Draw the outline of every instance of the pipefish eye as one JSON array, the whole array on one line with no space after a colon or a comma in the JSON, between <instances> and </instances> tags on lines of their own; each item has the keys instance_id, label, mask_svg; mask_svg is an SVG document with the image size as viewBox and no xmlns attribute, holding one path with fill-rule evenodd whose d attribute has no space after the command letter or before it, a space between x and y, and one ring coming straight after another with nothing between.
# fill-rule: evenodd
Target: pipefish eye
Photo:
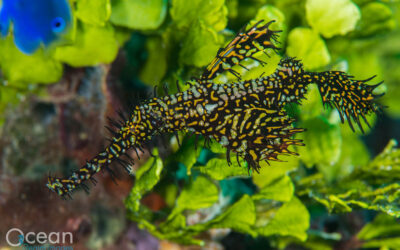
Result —
<instances>
[{"instance_id":1,"label":"pipefish eye","mask_svg":"<svg viewBox=\"0 0 400 250\"><path fill-rule=\"evenodd\" d=\"M51 28L53 32L58 33L59 33L65 30L66 24L65 20L64 19L60 17L57 17L53 19L51 23Z\"/></svg>"}]
</instances>

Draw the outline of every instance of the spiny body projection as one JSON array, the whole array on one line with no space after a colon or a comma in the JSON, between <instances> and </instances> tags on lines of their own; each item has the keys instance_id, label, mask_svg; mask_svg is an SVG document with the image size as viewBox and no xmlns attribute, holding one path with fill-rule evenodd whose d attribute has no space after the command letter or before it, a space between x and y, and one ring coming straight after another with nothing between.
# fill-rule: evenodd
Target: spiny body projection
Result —
<instances>
[{"instance_id":1,"label":"spiny body projection","mask_svg":"<svg viewBox=\"0 0 400 250\"><path fill-rule=\"evenodd\" d=\"M371 92L380 84L372 85L364 84L371 79L358 81L340 71L330 71L318 73L304 71L301 62L292 58L282 59L274 73L270 75L251 80L241 81L240 74L232 68L237 65L244 67L241 62L248 58L259 61L254 55L267 49L278 50L275 44L278 32L269 29L271 22L264 25L259 22L244 33L239 33L225 48L220 50L200 78L188 90L159 98L153 98L135 107L130 117L124 120L112 139L110 145L69 177L63 179L59 178L49 177L47 187L61 196L67 196L79 186L87 187L82 183L87 180L93 180L93 176L102 169L108 169L109 164L115 160L128 168L127 162L121 158L129 149L138 150L156 134L189 131L217 141L227 149L227 160L231 151L242 157L249 163L249 167L257 171L261 160L278 160L278 156L284 154L295 155L296 153L289 150L289 145L303 145L302 140L293 139L293 135L305 130L292 127L293 120L285 113L285 105L292 103L299 103L303 99L309 84L317 84L324 104L337 108L343 123L346 119L353 129L352 120L362 129L360 119L371 113L377 112L380 108L375 102L377 96ZM237 77L238 82L223 84L212 82L218 75L227 71Z\"/></svg>"}]
</instances>

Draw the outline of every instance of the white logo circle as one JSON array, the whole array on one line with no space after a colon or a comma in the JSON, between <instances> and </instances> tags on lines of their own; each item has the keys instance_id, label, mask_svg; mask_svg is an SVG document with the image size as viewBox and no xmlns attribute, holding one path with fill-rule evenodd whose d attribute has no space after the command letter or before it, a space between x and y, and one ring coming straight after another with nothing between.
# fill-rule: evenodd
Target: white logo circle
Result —
<instances>
[{"instance_id":1,"label":"white logo circle","mask_svg":"<svg viewBox=\"0 0 400 250\"><path fill-rule=\"evenodd\" d=\"M6 235L6 240L9 245L14 247L21 246L23 242L23 241L20 240L21 236L20 238L21 235L23 239L24 234L23 234L22 230L21 230L18 228L13 228L9 230ZM9 237L10 233L14 231L17 231L19 233L18 238L19 240L17 244L10 242Z\"/></svg>"}]
</instances>

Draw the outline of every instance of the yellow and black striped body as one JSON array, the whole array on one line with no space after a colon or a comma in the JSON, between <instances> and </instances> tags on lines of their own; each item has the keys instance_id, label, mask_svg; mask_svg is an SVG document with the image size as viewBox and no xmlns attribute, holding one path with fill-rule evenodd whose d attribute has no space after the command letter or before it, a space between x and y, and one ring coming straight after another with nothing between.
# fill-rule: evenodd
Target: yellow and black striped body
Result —
<instances>
[{"instance_id":1,"label":"yellow and black striped body","mask_svg":"<svg viewBox=\"0 0 400 250\"><path fill-rule=\"evenodd\" d=\"M96 173L105 168L114 160L118 160L130 149L140 148L155 135L180 131L189 131L217 141L227 149L227 153L233 151L246 160L251 168L258 170L260 160L279 160L278 156L284 154L297 154L289 150L289 145L303 145L301 141L292 138L294 134L305 131L300 128L292 128L293 120L285 113L285 106L290 103L299 103L303 99L309 84L317 83L323 102L338 109L343 122L345 116L351 126L351 118L361 127L360 117L365 119L365 115L379 110L379 106L375 103L376 96L371 93L377 85L365 85L366 81L357 81L342 72L332 71L317 73L304 71L301 62L290 57L281 61L273 74L251 80L222 84L213 83L214 78L220 73L229 72L241 78L232 68L246 58L252 58L255 53L269 48L276 49L272 42L277 33L268 29L270 23L259 27L258 23L245 33L239 33L235 39L220 51L197 82L185 91L146 101L136 107L129 118L119 128L108 147L67 178L48 177L47 187L61 196L69 195L83 182L92 178Z\"/></svg>"},{"instance_id":2,"label":"yellow and black striped body","mask_svg":"<svg viewBox=\"0 0 400 250\"><path fill-rule=\"evenodd\" d=\"M290 138L295 133L303 131L302 129L293 129L291 125L292 121L286 114L283 108L286 104L296 102L303 98L306 91L306 85L303 81L303 70L300 62L292 59L287 59L281 61L275 73L269 76L252 80L227 84L216 84L209 80L196 84L184 92L164 98L170 110L168 117L169 122L168 132L185 129L216 140L222 145L244 157L254 169L258 168L260 160L277 160L278 154L294 154L288 150L288 145L303 145L300 141Z\"/></svg>"}]
</instances>

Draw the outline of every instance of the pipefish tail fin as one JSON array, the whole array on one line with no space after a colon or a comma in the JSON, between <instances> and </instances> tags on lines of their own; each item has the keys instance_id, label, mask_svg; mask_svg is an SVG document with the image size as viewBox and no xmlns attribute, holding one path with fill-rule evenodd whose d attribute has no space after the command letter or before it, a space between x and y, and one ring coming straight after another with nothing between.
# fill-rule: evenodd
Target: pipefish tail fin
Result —
<instances>
[{"instance_id":1,"label":"pipefish tail fin","mask_svg":"<svg viewBox=\"0 0 400 250\"><path fill-rule=\"evenodd\" d=\"M355 80L352 76L340 71L325 71L327 72L313 73L308 74L309 81L315 82L318 86L319 91L321 95L323 103L338 110L342 124L346 119L352 131L355 131L352 121L356 123L362 132L364 132L361 122L361 117L369 127L366 116L372 113L377 113L381 111L382 107L376 102L378 98L384 95L384 93L377 95L372 93L377 87L383 83L383 82L373 85L366 84L375 77L372 77L365 80Z\"/></svg>"}]
</instances>

